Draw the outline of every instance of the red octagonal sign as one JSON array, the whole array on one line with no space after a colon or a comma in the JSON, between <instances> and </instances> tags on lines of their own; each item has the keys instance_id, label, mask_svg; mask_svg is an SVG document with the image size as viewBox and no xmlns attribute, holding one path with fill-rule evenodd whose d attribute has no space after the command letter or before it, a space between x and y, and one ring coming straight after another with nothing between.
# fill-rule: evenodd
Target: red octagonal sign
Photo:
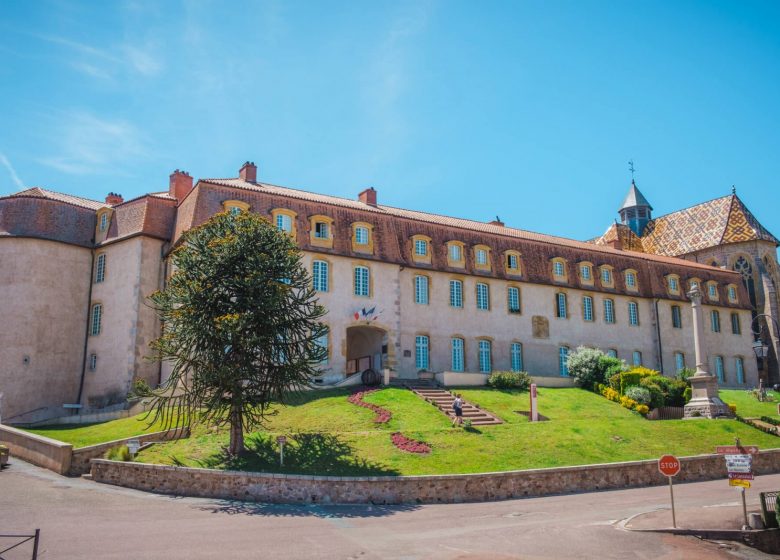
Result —
<instances>
[{"instance_id":1,"label":"red octagonal sign","mask_svg":"<svg viewBox=\"0 0 780 560\"><path fill-rule=\"evenodd\" d=\"M660 472L666 476L671 477L677 475L680 471L681 466L679 460L675 456L669 455L663 455L659 460L658 467Z\"/></svg>"}]
</instances>

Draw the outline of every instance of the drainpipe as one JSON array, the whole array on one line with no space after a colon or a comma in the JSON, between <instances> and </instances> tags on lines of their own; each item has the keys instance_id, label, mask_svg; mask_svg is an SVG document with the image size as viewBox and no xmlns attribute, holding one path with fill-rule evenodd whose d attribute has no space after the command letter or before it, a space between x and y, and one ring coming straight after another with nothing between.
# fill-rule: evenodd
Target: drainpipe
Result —
<instances>
[{"instance_id":1,"label":"drainpipe","mask_svg":"<svg viewBox=\"0 0 780 560\"><path fill-rule=\"evenodd\" d=\"M660 319L658 309L658 305L659 299L655 297L654 302L654 309L656 328L656 336L657 350L659 370L662 375L664 372L662 346L661 330L660 325Z\"/></svg>"},{"instance_id":2,"label":"drainpipe","mask_svg":"<svg viewBox=\"0 0 780 560\"><path fill-rule=\"evenodd\" d=\"M90 327L91 300L93 285L93 280L95 257L95 250L93 249L91 257L91 264L89 272L89 282L88 299L85 324L86 322L83 350L83 359L81 376L79 384L78 396L75 404L79 407L74 409L77 413L81 406L87 362L88 358L87 353Z\"/></svg>"}]
</instances>

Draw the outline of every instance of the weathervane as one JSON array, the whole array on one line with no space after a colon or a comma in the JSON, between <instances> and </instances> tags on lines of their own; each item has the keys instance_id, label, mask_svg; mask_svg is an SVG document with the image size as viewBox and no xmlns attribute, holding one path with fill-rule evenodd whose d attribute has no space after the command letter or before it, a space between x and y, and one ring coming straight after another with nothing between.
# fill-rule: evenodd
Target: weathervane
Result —
<instances>
[{"instance_id":1,"label":"weathervane","mask_svg":"<svg viewBox=\"0 0 780 560\"><path fill-rule=\"evenodd\" d=\"M633 159L628 162L629 164L629 169L631 173L632 178L632 182L634 182L634 175L635 171Z\"/></svg>"}]
</instances>

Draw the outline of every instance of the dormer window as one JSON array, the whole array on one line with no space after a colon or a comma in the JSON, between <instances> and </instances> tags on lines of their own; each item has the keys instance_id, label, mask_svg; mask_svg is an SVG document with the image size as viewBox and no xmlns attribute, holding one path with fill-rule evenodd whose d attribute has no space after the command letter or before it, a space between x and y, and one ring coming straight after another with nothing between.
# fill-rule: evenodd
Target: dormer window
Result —
<instances>
[{"instance_id":1,"label":"dormer window","mask_svg":"<svg viewBox=\"0 0 780 560\"><path fill-rule=\"evenodd\" d=\"M714 282L707 282L707 288L708 298L713 301L717 301L719 299L718 296L717 284Z\"/></svg>"},{"instance_id":2,"label":"dormer window","mask_svg":"<svg viewBox=\"0 0 780 560\"><path fill-rule=\"evenodd\" d=\"M295 239L296 235L296 218L297 214L295 212L285 209L273 209L272 214L273 222L279 230L286 233Z\"/></svg>"},{"instance_id":3,"label":"dormer window","mask_svg":"<svg viewBox=\"0 0 780 560\"><path fill-rule=\"evenodd\" d=\"M333 246L333 219L327 216L321 215L315 215L310 217L310 229L311 227L310 241L311 245L319 247L332 248Z\"/></svg>"},{"instance_id":4,"label":"dormer window","mask_svg":"<svg viewBox=\"0 0 780 560\"><path fill-rule=\"evenodd\" d=\"M553 258L552 261L552 272L553 280L560 282L564 282L567 281L567 277L566 264L564 258Z\"/></svg>"},{"instance_id":5,"label":"dormer window","mask_svg":"<svg viewBox=\"0 0 780 560\"><path fill-rule=\"evenodd\" d=\"M517 251L507 251L505 254L505 259L506 273L512 275L521 275L520 255Z\"/></svg>"},{"instance_id":6,"label":"dormer window","mask_svg":"<svg viewBox=\"0 0 780 560\"><path fill-rule=\"evenodd\" d=\"M428 256L428 244L426 240L421 239L417 239L415 242L415 254L418 256Z\"/></svg>"},{"instance_id":7,"label":"dormer window","mask_svg":"<svg viewBox=\"0 0 780 560\"><path fill-rule=\"evenodd\" d=\"M736 303L737 301L737 291L735 286L733 285L729 285L727 289L728 298L730 303Z\"/></svg>"},{"instance_id":8,"label":"dormer window","mask_svg":"<svg viewBox=\"0 0 780 560\"><path fill-rule=\"evenodd\" d=\"M592 269L591 265L587 264L580 264L580 276L583 281L592 281Z\"/></svg>"},{"instance_id":9,"label":"dormer window","mask_svg":"<svg viewBox=\"0 0 780 560\"><path fill-rule=\"evenodd\" d=\"M679 277L676 275L667 275L667 285L668 291L670 295L679 295L680 291Z\"/></svg>"},{"instance_id":10,"label":"dormer window","mask_svg":"<svg viewBox=\"0 0 780 560\"><path fill-rule=\"evenodd\" d=\"M102 232L106 231L108 224L108 214L109 213L105 212L101 214L100 219L100 231Z\"/></svg>"},{"instance_id":11,"label":"dormer window","mask_svg":"<svg viewBox=\"0 0 780 560\"><path fill-rule=\"evenodd\" d=\"M625 279L626 288L630 291L637 291L638 289L637 272L634 270L627 270L624 275Z\"/></svg>"},{"instance_id":12,"label":"dormer window","mask_svg":"<svg viewBox=\"0 0 780 560\"><path fill-rule=\"evenodd\" d=\"M317 222L315 225L315 229L314 234L315 238L323 239L327 239L330 237L329 228L329 224L325 222Z\"/></svg>"},{"instance_id":13,"label":"dormer window","mask_svg":"<svg viewBox=\"0 0 780 560\"><path fill-rule=\"evenodd\" d=\"M701 283L699 279L695 278L689 281L689 290L693 290L694 288L701 289Z\"/></svg>"},{"instance_id":14,"label":"dormer window","mask_svg":"<svg viewBox=\"0 0 780 560\"><path fill-rule=\"evenodd\" d=\"M416 262L430 264L431 262L431 249L430 245L431 241L429 237L422 235L416 235L412 237L412 259Z\"/></svg>"},{"instance_id":15,"label":"dormer window","mask_svg":"<svg viewBox=\"0 0 780 560\"><path fill-rule=\"evenodd\" d=\"M373 254L374 241L373 236L373 225L363 222L357 222L352 224L352 251L360 253Z\"/></svg>"},{"instance_id":16,"label":"dormer window","mask_svg":"<svg viewBox=\"0 0 780 560\"><path fill-rule=\"evenodd\" d=\"M486 246L482 245L479 245L474 248L474 252L475 268L481 270L490 271L491 267L490 266L489 253L490 249Z\"/></svg>"},{"instance_id":17,"label":"dormer window","mask_svg":"<svg viewBox=\"0 0 780 560\"><path fill-rule=\"evenodd\" d=\"M450 241L447 245L447 250L448 266L453 267L464 267L463 245L461 242L455 241Z\"/></svg>"},{"instance_id":18,"label":"dormer window","mask_svg":"<svg viewBox=\"0 0 780 560\"><path fill-rule=\"evenodd\" d=\"M222 203L224 210L235 216L241 213L249 210L249 206L246 202L235 200L227 200Z\"/></svg>"},{"instance_id":19,"label":"dormer window","mask_svg":"<svg viewBox=\"0 0 780 560\"><path fill-rule=\"evenodd\" d=\"M607 287L613 287L613 276L611 267L605 265L601 267L600 272L601 282L602 286Z\"/></svg>"}]
</instances>

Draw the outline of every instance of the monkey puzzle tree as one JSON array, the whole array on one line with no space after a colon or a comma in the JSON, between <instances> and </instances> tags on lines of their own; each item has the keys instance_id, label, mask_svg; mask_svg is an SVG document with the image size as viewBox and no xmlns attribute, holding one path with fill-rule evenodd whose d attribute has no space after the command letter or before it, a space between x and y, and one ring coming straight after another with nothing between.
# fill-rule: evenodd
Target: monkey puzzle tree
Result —
<instances>
[{"instance_id":1,"label":"monkey puzzle tree","mask_svg":"<svg viewBox=\"0 0 780 560\"><path fill-rule=\"evenodd\" d=\"M191 421L230 426L229 454L236 455L244 451L244 432L261 424L273 402L284 403L291 394L307 386L328 352L320 342L328 328L320 321L326 310L319 305L308 273L301 261L301 254L292 240L259 215L244 212L237 215L222 213L184 234L182 242L171 254L172 273L164 290L155 292L149 298L163 325L161 336L152 342L156 358L173 363L172 373L165 385L148 393L153 402L152 415L169 427Z\"/></svg>"}]
</instances>

